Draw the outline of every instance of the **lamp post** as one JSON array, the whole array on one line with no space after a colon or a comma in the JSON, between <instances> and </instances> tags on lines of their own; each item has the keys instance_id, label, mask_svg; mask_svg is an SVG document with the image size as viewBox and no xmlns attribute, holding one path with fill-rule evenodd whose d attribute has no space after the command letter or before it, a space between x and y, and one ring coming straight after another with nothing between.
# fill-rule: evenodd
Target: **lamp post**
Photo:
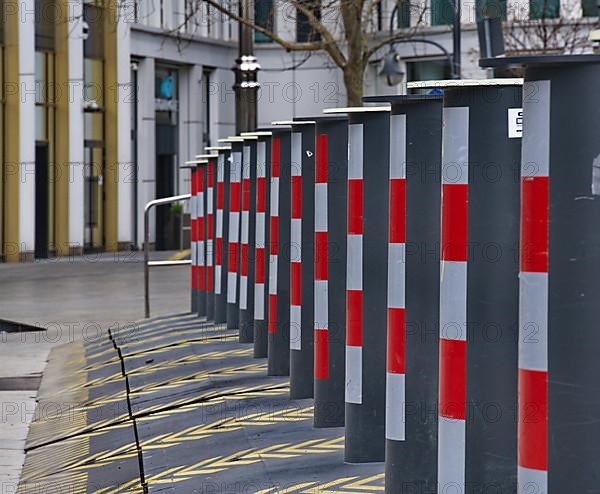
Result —
<instances>
[{"instance_id":1,"label":"lamp post","mask_svg":"<svg viewBox=\"0 0 600 494\"><path fill-rule=\"evenodd\" d=\"M422 43L431 45L436 47L444 54L447 59L451 69L452 79L461 79L461 40L460 9L460 0L451 0L454 6L453 33L453 54L451 55L440 43L424 38L416 38L402 39L394 41L390 44L390 51L383 57L383 66L380 74L385 75L390 86L399 84L404 76L404 73L400 66L401 58L400 54L395 49L395 45L401 43ZM390 18L390 36L393 36L394 26L394 22L399 10L400 2L397 2L392 11Z\"/></svg>"},{"instance_id":2,"label":"lamp post","mask_svg":"<svg viewBox=\"0 0 600 494\"><path fill-rule=\"evenodd\" d=\"M235 82L234 86L236 110L236 134L255 130L257 125L257 93L260 85L257 81L257 73L260 67L253 52L254 45L253 38L254 34L252 27L242 22L238 22L239 28L238 57L233 68L235 75ZM239 0L239 17L251 21L253 17L254 5L254 0Z\"/></svg>"}]
</instances>

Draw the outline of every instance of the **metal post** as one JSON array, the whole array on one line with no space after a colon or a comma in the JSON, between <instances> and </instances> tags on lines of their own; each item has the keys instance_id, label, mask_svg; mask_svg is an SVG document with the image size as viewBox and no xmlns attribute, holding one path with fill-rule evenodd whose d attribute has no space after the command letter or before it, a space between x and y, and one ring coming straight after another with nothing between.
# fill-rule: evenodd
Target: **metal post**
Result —
<instances>
[{"instance_id":1,"label":"metal post","mask_svg":"<svg viewBox=\"0 0 600 494\"><path fill-rule=\"evenodd\" d=\"M244 136L242 159L242 200L240 265L239 324L239 338L241 343L252 343L254 339L254 313L255 243L256 203L256 156L257 136Z\"/></svg>"},{"instance_id":2,"label":"metal post","mask_svg":"<svg viewBox=\"0 0 600 494\"><path fill-rule=\"evenodd\" d=\"M258 139L256 147L256 192L255 245L254 312L254 358L267 358L268 350L267 316L268 310L268 286L270 262L269 249L270 233L269 228L270 208L270 174L271 152L271 131L256 132Z\"/></svg>"},{"instance_id":3,"label":"metal post","mask_svg":"<svg viewBox=\"0 0 600 494\"><path fill-rule=\"evenodd\" d=\"M453 6L453 10L454 14L453 19L453 51L454 71L453 69L454 78L459 79L461 78L461 33L462 29L461 24L461 0L450 0Z\"/></svg>"},{"instance_id":4,"label":"metal post","mask_svg":"<svg viewBox=\"0 0 600 494\"><path fill-rule=\"evenodd\" d=\"M289 291L290 281L289 251L290 239L290 213L291 129L287 127L273 128L271 160L270 252L268 318L268 375L289 375L290 357L290 295Z\"/></svg>"},{"instance_id":5,"label":"metal post","mask_svg":"<svg viewBox=\"0 0 600 494\"><path fill-rule=\"evenodd\" d=\"M389 138L390 111L388 107L359 107L346 109L336 109L335 112L348 112L349 117L348 134L348 167L347 250L346 332L345 445L345 461L355 463L383 461L385 454L385 354L386 350L387 254L388 220Z\"/></svg>"},{"instance_id":6,"label":"metal post","mask_svg":"<svg viewBox=\"0 0 600 494\"><path fill-rule=\"evenodd\" d=\"M597 252L600 241L600 187L598 130L600 126L597 91L600 74L600 57L593 55L514 57L479 62L484 66L520 65L525 67L525 81L523 89L523 145L521 165L521 208L519 346L518 492L534 491L555 494L566 492L592 492L597 489L600 470L597 453L600 442L600 397L598 390L600 363L597 353L600 318L597 299L600 292L600 257Z\"/></svg>"},{"instance_id":7,"label":"metal post","mask_svg":"<svg viewBox=\"0 0 600 494\"><path fill-rule=\"evenodd\" d=\"M314 345L315 349L314 376L314 427L340 427L344 425L345 407L344 393L345 381L345 348L346 314L345 298L346 286L346 217L343 213L347 206L348 146L348 120L346 116L321 116L316 119L315 187L314 306Z\"/></svg>"},{"instance_id":8,"label":"metal post","mask_svg":"<svg viewBox=\"0 0 600 494\"><path fill-rule=\"evenodd\" d=\"M442 133L442 96L424 95L363 98L367 102L391 102L390 183L390 226L388 280L388 335L386 393L386 435L385 484L389 492L402 492L409 484L415 492L437 492L437 433L439 284L440 190Z\"/></svg>"}]
</instances>

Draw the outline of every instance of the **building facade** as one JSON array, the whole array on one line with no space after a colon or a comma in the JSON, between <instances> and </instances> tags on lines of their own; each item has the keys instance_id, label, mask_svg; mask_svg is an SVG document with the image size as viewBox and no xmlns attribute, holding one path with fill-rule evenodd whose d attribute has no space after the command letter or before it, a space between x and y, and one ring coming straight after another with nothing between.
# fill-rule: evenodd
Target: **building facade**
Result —
<instances>
[{"instance_id":1,"label":"building facade","mask_svg":"<svg viewBox=\"0 0 600 494\"><path fill-rule=\"evenodd\" d=\"M200 0L5 0L2 4L0 74L2 93L0 100L0 260L15 261L92 252L137 249L143 246L143 207L151 199L189 192L189 175L178 166L218 140L235 132L234 66L237 53L237 23ZM259 125L267 125L273 120L318 113L324 108L345 105L345 93L341 73L323 53L289 53L260 33L255 33L255 53L260 64ZM531 48L535 52L535 22L575 24L583 40L597 21L596 0L530 0L525 5L519 0L461 0L463 78L486 77L479 67L476 19L485 13L499 14L525 32L527 22L532 21ZM452 53L451 13L448 0L416 0L401 5L391 27L432 39ZM420 43L400 43L396 47L404 62L406 81L447 78L450 74L449 62L437 47ZM284 0L255 0L255 21L289 41L304 40L306 21ZM161 208L152 213L150 239L156 249L180 248L174 234L181 225L181 216L172 208ZM379 73L382 58L375 56L365 73L365 94L402 93L404 85L390 87ZM373 11L373 40L388 34L395 0L381 0ZM324 19L335 33L336 19ZM234 5L234 0L221 0L224 6Z\"/></svg>"}]
</instances>

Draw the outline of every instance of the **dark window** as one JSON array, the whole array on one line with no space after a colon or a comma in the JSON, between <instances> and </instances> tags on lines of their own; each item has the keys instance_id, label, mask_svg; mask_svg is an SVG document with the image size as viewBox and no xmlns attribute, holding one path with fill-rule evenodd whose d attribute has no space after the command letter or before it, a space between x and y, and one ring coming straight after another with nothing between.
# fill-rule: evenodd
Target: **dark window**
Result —
<instances>
[{"instance_id":1,"label":"dark window","mask_svg":"<svg viewBox=\"0 0 600 494\"><path fill-rule=\"evenodd\" d=\"M409 0L402 0L398 3L398 7L396 15L396 28L406 28L410 27L410 20L411 6Z\"/></svg>"},{"instance_id":2,"label":"dark window","mask_svg":"<svg viewBox=\"0 0 600 494\"><path fill-rule=\"evenodd\" d=\"M431 25L435 26L440 25L452 25L454 18L454 13L453 0L431 0Z\"/></svg>"},{"instance_id":3,"label":"dark window","mask_svg":"<svg viewBox=\"0 0 600 494\"><path fill-rule=\"evenodd\" d=\"M298 42L319 41L321 38L320 33L314 30L310 23L307 15L303 12L297 9L296 14L296 39ZM316 18L320 20L321 14L321 0L303 0L302 3L305 8L311 11Z\"/></svg>"},{"instance_id":4,"label":"dark window","mask_svg":"<svg viewBox=\"0 0 600 494\"><path fill-rule=\"evenodd\" d=\"M507 0L476 0L476 12L477 20L480 20L484 18L495 18L499 17L503 19L507 19Z\"/></svg>"},{"instance_id":5,"label":"dark window","mask_svg":"<svg viewBox=\"0 0 600 494\"><path fill-rule=\"evenodd\" d=\"M582 0L582 13L584 17L597 17L598 15L598 9L597 0Z\"/></svg>"},{"instance_id":6,"label":"dark window","mask_svg":"<svg viewBox=\"0 0 600 494\"><path fill-rule=\"evenodd\" d=\"M35 48L39 51L54 51L55 25L59 20L61 14L60 7L55 0L35 0Z\"/></svg>"},{"instance_id":7,"label":"dark window","mask_svg":"<svg viewBox=\"0 0 600 494\"><path fill-rule=\"evenodd\" d=\"M85 58L96 59L104 59L104 52L103 39L104 41L103 13L102 8L88 4L84 4L84 19L88 26L88 32L87 39L84 40L84 54Z\"/></svg>"},{"instance_id":8,"label":"dark window","mask_svg":"<svg viewBox=\"0 0 600 494\"><path fill-rule=\"evenodd\" d=\"M442 80L451 78L451 67L449 62L446 58L439 60L431 60L411 62L407 62L407 82L429 80ZM432 89L416 89L411 92L418 94L428 94Z\"/></svg>"},{"instance_id":9,"label":"dark window","mask_svg":"<svg viewBox=\"0 0 600 494\"><path fill-rule=\"evenodd\" d=\"M555 18L559 17L560 4L560 0L530 0L529 6L530 14L530 18L534 19L538 19Z\"/></svg>"},{"instance_id":10,"label":"dark window","mask_svg":"<svg viewBox=\"0 0 600 494\"><path fill-rule=\"evenodd\" d=\"M255 15L254 20L255 24L273 33L274 25L274 13L273 0L261 0L259 1L255 1L254 12ZM262 33L255 31L255 41L259 43L272 41L269 37Z\"/></svg>"}]
</instances>

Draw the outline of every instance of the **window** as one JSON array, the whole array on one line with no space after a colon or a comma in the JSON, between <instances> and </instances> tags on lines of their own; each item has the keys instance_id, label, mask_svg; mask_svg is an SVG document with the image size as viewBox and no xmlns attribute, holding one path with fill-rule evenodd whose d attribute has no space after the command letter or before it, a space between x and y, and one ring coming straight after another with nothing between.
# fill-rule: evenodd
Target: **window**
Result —
<instances>
[{"instance_id":1,"label":"window","mask_svg":"<svg viewBox=\"0 0 600 494\"><path fill-rule=\"evenodd\" d=\"M410 20L411 6L409 0L402 0L397 4L398 6L396 16L396 28L407 28L411 26Z\"/></svg>"},{"instance_id":2,"label":"window","mask_svg":"<svg viewBox=\"0 0 600 494\"><path fill-rule=\"evenodd\" d=\"M431 26L444 25L452 25L454 18L454 13L453 0L431 0Z\"/></svg>"},{"instance_id":3,"label":"window","mask_svg":"<svg viewBox=\"0 0 600 494\"><path fill-rule=\"evenodd\" d=\"M582 15L585 17L597 17L598 15L598 8L597 1L595 0L582 0Z\"/></svg>"},{"instance_id":4,"label":"window","mask_svg":"<svg viewBox=\"0 0 600 494\"><path fill-rule=\"evenodd\" d=\"M423 61L407 62L407 82L429 80L441 80L451 78L452 73L450 64L447 59L439 59L437 60L427 60ZM415 94L428 94L432 89L418 89L411 91Z\"/></svg>"},{"instance_id":5,"label":"window","mask_svg":"<svg viewBox=\"0 0 600 494\"><path fill-rule=\"evenodd\" d=\"M296 11L296 38L297 42L302 42L317 41L321 39L320 33L316 32L310 24L309 20L307 15L298 9ZM311 11L316 18L320 20L321 14L321 4L320 0L303 0L302 3L305 8Z\"/></svg>"},{"instance_id":6,"label":"window","mask_svg":"<svg viewBox=\"0 0 600 494\"><path fill-rule=\"evenodd\" d=\"M499 17L503 19L507 19L507 0L476 0L476 12L477 20L480 20L484 18L497 18Z\"/></svg>"},{"instance_id":7,"label":"window","mask_svg":"<svg viewBox=\"0 0 600 494\"><path fill-rule=\"evenodd\" d=\"M273 0L262 0L254 2L254 21L256 25L272 32L274 28L274 9ZM254 36L255 41L258 43L271 42L270 38L262 33L255 31Z\"/></svg>"},{"instance_id":8,"label":"window","mask_svg":"<svg viewBox=\"0 0 600 494\"><path fill-rule=\"evenodd\" d=\"M540 19L555 18L559 17L560 4L560 0L530 0L529 7L530 19Z\"/></svg>"}]
</instances>

